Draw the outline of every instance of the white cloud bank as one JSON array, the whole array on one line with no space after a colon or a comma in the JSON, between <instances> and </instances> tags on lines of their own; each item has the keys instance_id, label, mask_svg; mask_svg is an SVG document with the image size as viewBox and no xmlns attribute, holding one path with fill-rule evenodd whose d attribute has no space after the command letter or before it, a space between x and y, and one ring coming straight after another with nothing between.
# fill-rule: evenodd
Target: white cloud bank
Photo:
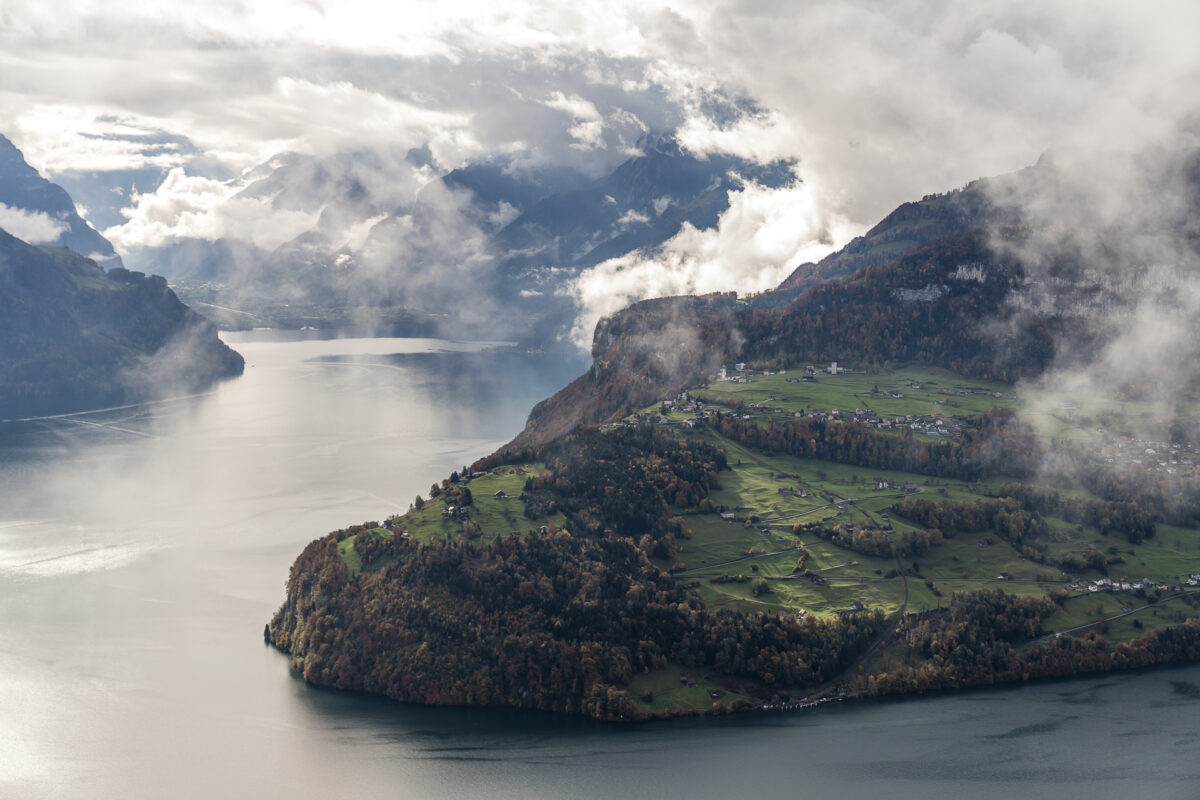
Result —
<instances>
[{"instance_id":1,"label":"white cloud bank","mask_svg":"<svg viewBox=\"0 0 1200 800\"><path fill-rule=\"evenodd\" d=\"M758 292L776 287L798 264L817 260L840 247L861 232L861 227L836 214L830 214L820 200L821 189L808 183L797 182L784 188L772 189L753 183L729 194L730 205L715 228L701 231L688 224L662 247L652 253L637 252L609 260L583 272L567 289L582 309L570 336L579 347L589 348L596 321L639 299L721 291Z\"/></svg>"},{"instance_id":2,"label":"white cloud bank","mask_svg":"<svg viewBox=\"0 0 1200 800\"><path fill-rule=\"evenodd\" d=\"M128 222L104 231L105 235L119 251L134 247L156 247L186 238L213 240L224 237L233 237L266 248L273 248L316 226L320 213L273 209L269 199L235 197L241 186L235 182L226 182L188 175L180 168L174 168L154 193L134 194L132 206L124 211Z\"/></svg>"},{"instance_id":3,"label":"white cloud bank","mask_svg":"<svg viewBox=\"0 0 1200 800\"><path fill-rule=\"evenodd\" d=\"M68 228L66 223L43 212L33 211L12 207L0 202L0 228L17 238L32 244L54 244Z\"/></svg>"}]
</instances>

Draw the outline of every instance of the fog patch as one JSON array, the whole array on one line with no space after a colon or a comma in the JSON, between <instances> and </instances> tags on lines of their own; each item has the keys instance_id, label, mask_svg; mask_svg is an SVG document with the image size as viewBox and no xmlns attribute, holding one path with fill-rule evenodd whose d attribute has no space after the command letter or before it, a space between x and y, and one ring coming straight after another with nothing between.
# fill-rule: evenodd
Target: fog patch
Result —
<instances>
[{"instance_id":1,"label":"fog patch","mask_svg":"<svg viewBox=\"0 0 1200 800\"><path fill-rule=\"evenodd\" d=\"M1018 323L1027 313L1062 320L1070 334L1057 342L1053 365L1036 380L1028 383L1029 417L1051 436L1055 418L1074 418L1102 406L1117 414L1125 402L1135 401L1148 411L1140 436L1162 436L1163 422L1175 418L1179 401L1196 397L1200 381L1200 262L1197 215L1200 196L1200 138L1193 127L1181 126L1169 136L1120 150L1092 149L1047 157L1029 171L988 184L991 199L1018 224L994 236L991 245L1001 257L1014 259L1024 270L1023 282L1007 299Z\"/></svg>"},{"instance_id":2,"label":"fog patch","mask_svg":"<svg viewBox=\"0 0 1200 800\"><path fill-rule=\"evenodd\" d=\"M31 244L53 244L70 228L66 222L52 217L44 212L34 211L13 207L0 202L0 228L17 238Z\"/></svg>"},{"instance_id":3,"label":"fog patch","mask_svg":"<svg viewBox=\"0 0 1200 800\"><path fill-rule=\"evenodd\" d=\"M220 379L240 375L243 369L241 356L232 352L218 340L214 326L198 315L188 311L186 316L157 350L137 364L124 369L118 378L127 396L141 402L152 402L184 397L208 390Z\"/></svg>"}]
</instances>

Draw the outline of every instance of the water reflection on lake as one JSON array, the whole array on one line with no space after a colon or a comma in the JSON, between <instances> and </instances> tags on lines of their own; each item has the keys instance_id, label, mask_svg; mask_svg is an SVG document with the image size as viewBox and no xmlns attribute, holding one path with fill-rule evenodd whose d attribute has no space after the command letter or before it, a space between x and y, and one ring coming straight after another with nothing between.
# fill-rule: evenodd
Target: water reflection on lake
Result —
<instances>
[{"instance_id":1,"label":"water reflection on lake","mask_svg":"<svg viewBox=\"0 0 1200 800\"><path fill-rule=\"evenodd\" d=\"M1066 798L1148 793L1160 797L1197 797L1200 667L910 701L835 707L808 714L756 716L620 727L541 714L414 707L309 688L289 675L286 659L260 643L263 625L282 598L288 567L305 542L331 529L402 510L434 480L490 451L519 430L530 407L581 371L581 365L487 351L475 344L413 339L326 339L253 333L227 336L247 358L247 373L203 398L0 426L0 796L113 798L294 796L551 798L710 797L750 792L757 796L1010 797L1015 790Z\"/></svg>"}]
</instances>

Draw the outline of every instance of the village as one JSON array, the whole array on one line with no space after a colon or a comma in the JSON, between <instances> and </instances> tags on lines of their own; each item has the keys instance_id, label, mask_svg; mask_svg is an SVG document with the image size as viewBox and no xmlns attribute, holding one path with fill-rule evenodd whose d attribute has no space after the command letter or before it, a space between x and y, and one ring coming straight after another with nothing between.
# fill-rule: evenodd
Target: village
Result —
<instances>
[{"instance_id":1,"label":"village","mask_svg":"<svg viewBox=\"0 0 1200 800\"><path fill-rule=\"evenodd\" d=\"M692 428L703 426L718 414L732 414L745 421L757 417L846 421L887 432L911 431L915 434L935 438L960 436L967 427L967 421L952 414L956 409L976 413L978 406L962 410L956 396L1016 400L1016 393L1003 394L992 389L958 385L952 395L942 388L934 399L905 404L907 412L913 406L930 406L927 414L896 414L871 408L871 401L896 401L906 398L901 388L881 389L876 385L866 388L863 382L866 371L849 370L834 362L821 370L809 364L797 376L789 376L787 371L753 370L744 363L737 363L731 372L725 365L709 377L709 386L661 400L656 408L648 408L602 427L632 427L648 422L659 425ZM787 394L767 394L759 399L748 399L753 393L726 394L720 391L721 386L744 386L782 375L786 384L816 384L819 377L840 376L859 376L854 385L840 386L831 391L807 392L808 397L819 395L840 404L820 408L798 396ZM904 380L904 387L912 391L927 389L919 380ZM861 397L862 403L851 410L848 404ZM769 384L778 384L778 377Z\"/></svg>"},{"instance_id":2,"label":"village","mask_svg":"<svg viewBox=\"0 0 1200 800\"><path fill-rule=\"evenodd\" d=\"M732 369L723 366L708 376L709 384L661 401L656 407L646 409L602 427L630 427L646 423L691 429L703 426L718 414L732 414L741 419L802 419L847 421L884 432L907 432L924 437L957 439L971 427L972 421L995 406L1020 407L1018 392L1002 384L972 385L940 375L932 381L919 370L907 369L890 374L891 383L883 389L865 370L850 370L834 362L823 368L807 364L800 372L756 370L739 361ZM1078 404L1061 400L1051 414L1057 423L1094 434L1089 438L1073 437L1076 454L1091 457L1123 470L1137 464L1150 473L1170 476L1191 474L1200 462L1200 451L1194 441L1163 441L1110 430L1100 426L1088 428L1086 418L1080 419Z\"/></svg>"},{"instance_id":3,"label":"village","mask_svg":"<svg viewBox=\"0 0 1200 800\"><path fill-rule=\"evenodd\" d=\"M1136 464L1150 472L1171 476L1190 473L1195 469L1198 452L1195 442L1175 442L1155 441L1124 435L1114 435L1100 427L1095 442L1097 455L1106 463L1125 470Z\"/></svg>"},{"instance_id":4,"label":"village","mask_svg":"<svg viewBox=\"0 0 1200 800\"><path fill-rule=\"evenodd\" d=\"M1195 588L1200 587L1200 574L1191 574L1185 582L1174 584L1157 583L1148 578L1144 578L1131 582L1126 579L1120 579L1114 580L1108 577L1104 577L1091 581L1077 581L1069 583L1065 587L1068 591L1083 592L1090 592L1146 591L1157 590L1161 592L1177 592L1189 588Z\"/></svg>"},{"instance_id":5,"label":"village","mask_svg":"<svg viewBox=\"0 0 1200 800\"><path fill-rule=\"evenodd\" d=\"M928 388L919 380L902 380L903 386L881 390L876 383L867 391L854 392L854 387L848 387L854 398L863 397L863 407L855 407L852 411L834 406L827 408L791 409L786 405L791 398L787 395L769 395L761 401L747 401L740 406L742 419L749 419L751 414L788 414L795 418L850 421L883 431L901 431L907 429L914 433L932 437L958 437L964 430L963 420L954 418L950 410L961 408L955 397L978 397L1013 400L1017 397L1015 392L1003 393L991 388L975 387L962 384L955 386L952 395L945 387L938 390L939 396L930 402L946 410L931 409L927 414L893 414L870 407L868 401L902 400L905 396L903 387L919 392ZM820 368L811 364L805 366L798 376L789 376L785 369L775 373L769 370L753 371L744 363L736 363L731 373L724 365L710 377L711 383L747 384L754 382L756 376L760 378L782 375L788 384L815 384L820 380L840 376L867 376L866 370L850 370L832 361L828 367ZM843 398L848 399L846 391L840 391Z\"/></svg>"},{"instance_id":6,"label":"village","mask_svg":"<svg viewBox=\"0 0 1200 800\"><path fill-rule=\"evenodd\" d=\"M935 439L961 436L983 412L1016 399L1016 393L1003 384L965 381L949 371L913 368L869 374L832 363L820 371L808 364L801 371L754 369L740 363L713 372L708 382L603 426L610 428L649 426L704 430L719 416L744 420L828 420ZM898 497L928 491L914 475L863 475L823 463L808 480L795 481L796 469L769 464L751 455L745 472L729 479L730 492L713 495L715 529L699 515L688 520L697 537L688 542L689 560L695 565L704 547L740 560L746 550L732 551L727 526L752 529L769 543L772 534L790 531L797 519L859 514L860 504L868 517L839 520L844 533L853 537L859 524L893 532L888 505ZM530 465L511 466L495 474L464 467L447 482L455 491L439 492L442 501L421 515L442 534L460 527L475 537L520 536L525 529L551 534L566 521L559 515L529 523L524 520L521 488ZM1189 443L1167 443L1098 429L1089 437L1075 439L1070 446L1118 467L1141 464L1148 470L1194 471L1195 447ZM1076 596L1172 593L1200 588L1200 574L1179 577L1151 570L1134 578L1115 573L1054 580ZM1017 563L1000 554L981 553L970 558L996 564L995 578L973 575L975 580L1022 580L1008 574ZM962 501L978 497L979 486L933 483L935 493ZM746 587L724 586L712 591L741 603ZM806 576L818 589L826 585L828 576L817 570ZM800 593L789 576L775 589L790 594ZM859 486L859 495L850 500L838 486ZM828 566L859 564L832 554ZM463 492L472 492L476 501L461 502ZM839 599L848 608L858 598ZM774 549L747 542L746 548ZM408 531L401 527L394 532L403 537ZM738 452L738 467L747 453ZM815 542L818 552L829 546Z\"/></svg>"}]
</instances>

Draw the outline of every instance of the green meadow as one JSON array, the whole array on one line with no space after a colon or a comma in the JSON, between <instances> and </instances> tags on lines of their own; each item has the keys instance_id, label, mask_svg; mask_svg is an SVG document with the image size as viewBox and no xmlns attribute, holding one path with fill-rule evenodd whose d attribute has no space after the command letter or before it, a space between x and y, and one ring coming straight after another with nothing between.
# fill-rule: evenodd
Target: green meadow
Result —
<instances>
[{"instance_id":1,"label":"green meadow","mask_svg":"<svg viewBox=\"0 0 1200 800\"><path fill-rule=\"evenodd\" d=\"M468 485L472 495L469 517L479 529L478 540L487 541L516 532L520 534L545 526L563 527L566 521L562 514L554 514L532 520L524 516L525 506L520 497L527 479L541 473L546 468L541 464L522 465L506 465L470 481ZM413 508L397 518L397 524L403 526L414 540L425 542L458 538L464 535L464 522L444 517L443 512L447 505L443 497L425 499L421 509Z\"/></svg>"},{"instance_id":2,"label":"green meadow","mask_svg":"<svg viewBox=\"0 0 1200 800\"><path fill-rule=\"evenodd\" d=\"M1066 575L1058 566L1029 559L998 534L944 531L944 542L918 557L872 556L846 549L794 527L808 523L890 530L894 539L921 528L897 513L894 504L913 491L927 498L969 502L996 495L1009 478L996 475L977 484L755 451L703 427L690 431L680 425L666 428L681 436L705 440L725 450L728 464L708 498L715 510L703 514L697 507L673 509L688 530L672 557L657 563L700 593L711 608L793 615L828 615L863 609L915 613L947 605L953 593L1000 587L1011 595L1057 596L1060 606L1048 622L1052 632L1102 624L1109 640L1127 639L1178 620L1192 609L1180 600L1167 600L1124 617L1125 610L1148 604L1145 592L1068 590L1066 586L1105 578L1180 583L1200 570L1200 531L1159 524L1157 537L1132 545L1124 537L1048 516L1043 555L1047 561L1099 551L1109 559L1108 571L1092 568ZM1080 432L1100 418L1144 421L1155 409L1126 403L1119 409L1090 407L1085 399L1060 398L1044 389L965 379L942 369L907 367L873 374L819 375L817 382L793 383L800 371L753 377L749 383L715 383L690 393L693 397L734 407L768 405L762 416L819 410L869 408L881 416L975 417L1001 405L1025 414L1042 414L1042 429ZM521 494L527 479L545 470L542 464L506 465L471 480L470 534L464 532L464 522L443 517L444 498L429 499L396 520L414 539L426 542L469 535L482 541L546 526L564 527L561 513L534 520L525 517ZM713 691L722 691L726 702L737 694L706 683L703 675L682 677L676 668L636 677L630 692L644 708L710 709ZM360 568L351 538L340 543L339 552L353 572ZM1062 493L1097 499L1076 487L1058 486ZM666 417L676 423L692 415L671 409ZM661 410L656 404L641 413L658 416Z\"/></svg>"},{"instance_id":3,"label":"green meadow","mask_svg":"<svg viewBox=\"0 0 1200 800\"><path fill-rule=\"evenodd\" d=\"M755 403L781 409L784 414L838 409L844 415L858 409L872 409L881 417L942 415L947 418L978 416L998 406L1017 407L1020 399L1009 397L1015 388L1006 384L962 378L949 371L927 367L906 367L869 374L818 374L815 381L792 382L800 378L804 371L794 369L771 375L754 375L746 383L716 382L688 394L703 401L733 406Z\"/></svg>"},{"instance_id":4,"label":"green meadow","mask_svg":"<svg viewBox=\"0 0 1200 800\"><path fill-rule=\"evenodd\" d=\"M674 711L681 709L696 712L704 712L712 709L715 704L728 704L740 701L752 701L751 696L737 690L736 686L717 684L710 676L696 673L685 668L669 666L661 669L635 675L627 688L628 695L640 708L650 711Z\"/></svg>"}]
</instances>

